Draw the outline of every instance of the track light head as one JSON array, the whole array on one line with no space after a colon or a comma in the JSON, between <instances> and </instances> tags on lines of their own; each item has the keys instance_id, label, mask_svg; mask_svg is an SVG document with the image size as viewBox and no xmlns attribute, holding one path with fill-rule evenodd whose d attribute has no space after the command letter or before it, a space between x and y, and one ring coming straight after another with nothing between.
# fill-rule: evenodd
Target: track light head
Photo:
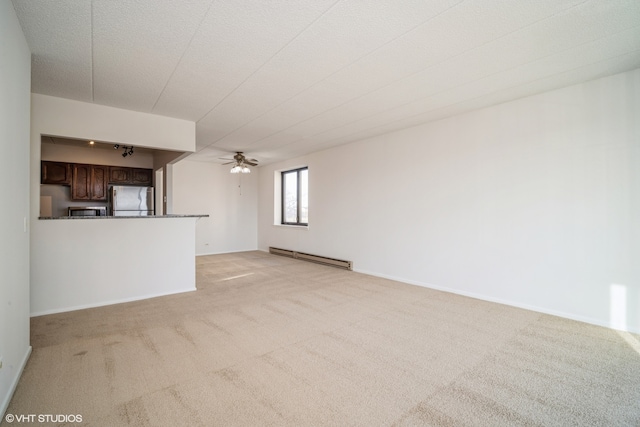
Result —
<instances>
[{"instance_id":1,"label":"track light head","mask_svg":"<svg viewBox=\"0 0 640 427\"><path fill-rule=\"evenodd\" d=\"M134 154L134 146L126 146L126 145L122 147L124 150L123 154L122 152L122 157L125 157L130 156ZM115 144L113 149L117 149L121 147L120 146L119 144Z\"/></svg>"}]
</instances>

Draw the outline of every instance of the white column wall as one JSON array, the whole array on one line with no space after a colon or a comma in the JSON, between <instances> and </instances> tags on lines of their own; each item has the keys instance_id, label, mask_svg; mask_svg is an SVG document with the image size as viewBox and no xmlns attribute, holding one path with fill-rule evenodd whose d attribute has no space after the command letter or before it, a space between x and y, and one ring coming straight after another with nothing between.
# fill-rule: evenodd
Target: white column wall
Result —
<instances>
[{"instance_id":1,"label":"white column wall","mask_svg":"<svg viewBox=\"0 0 640 427\"><path fill-rule=\"evenodd\" d=\"M259 249L275 246L351 260L356 270L408 282L640 333L640 119L640 70L635 70L353 143L278 164L261 167L259 189ZM274 171L303 165L309 165L309 229L274 226Z\"/></svg>"},{"instance_id":2,"label":"white column wall","mask_svg":"<svg viewBox=\"0 0 640 427\"><path fill-rule=\"evenodd\" d=\"M30 353L29 304L29 131L30 109L30 52L10 0L0 0L0 76L0 181L4 184L0 206L0 360L0 420L3 417L21 373Z\"/></svg>"},{"instance_id":3,"label":"white column wall","mask_svg":"<svg viewBox=\"0 0 640 427\"><path fill-rule=\"evenodd\" d=\"M196 255L202 255L253 250L257 250L257 168L252 168L251 174L230 174L230 166L186 160L173 164L173 209L176 214L188 213L209 214L208 218L200 218L196 225Z\"/></svg>"}]
</instances>

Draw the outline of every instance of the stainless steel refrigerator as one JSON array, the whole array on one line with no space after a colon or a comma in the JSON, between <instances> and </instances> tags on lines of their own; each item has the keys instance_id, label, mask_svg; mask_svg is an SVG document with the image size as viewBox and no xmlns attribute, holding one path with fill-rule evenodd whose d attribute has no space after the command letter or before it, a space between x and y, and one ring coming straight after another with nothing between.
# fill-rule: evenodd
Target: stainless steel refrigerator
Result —
<instances>
[{"instance_id":1,"label":"stainless steel refrigerator","mask_svg":"<svg viewBox=\"0 0 640 427\"><path fill-rule=\"evenodd\" d=\"M113 186L111 190L112 216L149 216L155 214L154 203L154 187Z\"/></svg>"}]
</instances>

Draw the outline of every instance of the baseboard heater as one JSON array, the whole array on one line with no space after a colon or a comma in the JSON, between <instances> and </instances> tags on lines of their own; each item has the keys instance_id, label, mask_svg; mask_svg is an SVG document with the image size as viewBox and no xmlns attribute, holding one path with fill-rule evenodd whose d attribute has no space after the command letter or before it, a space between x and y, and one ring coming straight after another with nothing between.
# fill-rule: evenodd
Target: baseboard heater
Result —
<instances>
[{"instance_id":1,"label":"baseboard heater","mask_svg":"<svg viewBox=\"0 0 640 427\"><path fill-rule=\"evenodd\" d=\"M269 252L272 254L294 258L317 263L325 265L332 266L349 270L352 270L352 262L338 259L315 255L284 249L279 248L269 247Z\"/></svg>"}]
</instances>

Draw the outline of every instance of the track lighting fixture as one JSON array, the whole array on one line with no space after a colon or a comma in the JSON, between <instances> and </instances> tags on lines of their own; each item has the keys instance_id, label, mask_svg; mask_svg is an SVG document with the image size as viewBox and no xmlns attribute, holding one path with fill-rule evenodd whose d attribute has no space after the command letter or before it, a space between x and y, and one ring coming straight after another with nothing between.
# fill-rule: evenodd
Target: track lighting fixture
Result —
<instances>
[{"instance_id":1,"label":"track lighting fixture","mask_svg":"<svg viewBox=\"0 0 640 427\"><path fill-rule=\"evenodd\" d=\"M122 153L122 157L126 157L134 154L134 147L132 146L123 146L124 152ZM115 144L113 148L117 150L120 147L119 144Z\"/></svg>"}]
</instances>

